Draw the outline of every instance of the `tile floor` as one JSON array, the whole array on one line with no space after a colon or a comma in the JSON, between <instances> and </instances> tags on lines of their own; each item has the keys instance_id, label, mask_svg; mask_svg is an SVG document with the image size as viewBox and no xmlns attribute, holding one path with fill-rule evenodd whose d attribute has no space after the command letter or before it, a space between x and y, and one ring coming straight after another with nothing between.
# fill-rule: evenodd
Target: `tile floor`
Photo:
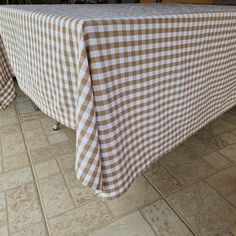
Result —
<instances>
[{"instance_id":1,"label":"tile floor","mask_svg":"<svg viewBox=\"0 0 236 236\"><path fill-rule=\"evenodd\" d=\"M201 235L236 236L236 108L232 109L210 124L173 151L161 159L135 181L127 193L120 198L113 201L103 201L95 196L93 191L81 185L74 176L75 147L75 132L62 126L58 132L52 131L54 121L38 110L29 99L22 92L18 91L18 96L15 102L4 112L0 112L0 235L26 236L62 235L97 236L180 236Z\"/></svg>"}]
</instances>

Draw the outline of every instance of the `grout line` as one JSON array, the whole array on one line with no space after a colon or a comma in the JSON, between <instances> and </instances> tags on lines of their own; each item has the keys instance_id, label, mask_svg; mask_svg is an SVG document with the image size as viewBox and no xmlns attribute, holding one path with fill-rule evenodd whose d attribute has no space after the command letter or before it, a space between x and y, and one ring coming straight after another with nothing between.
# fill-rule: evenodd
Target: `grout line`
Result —
<instances>
[{"instance_id":1,"label":"grout line","mask_svg":"<svg viewBox=\"0 0 236 236\"><path fill-rule=\"evenodd\" d=\"M7 192L4 192L5 201L6 207L5 212L6 210L7 220L7 230L9 235L10 235L10 231L9 216L8 202L7 199Z\"/></svg>"},{"instance_id":2,"label":"grout line","mask_svg":"<svg viewBox=\"0 0 236 236\"><path fill-rule=\"evenodd\" d=\"M35 169L34 168L33 163L30 152L28 148L27 143L25 136L25 133L20 116L20 114L15 100L14 103L18 119L20 124L20 128L22 132L23 136L23 139L25 143L27 154L28 152L28 157L30 166L33 176L33 177L35 181L36 189L38 194L39 200L41 207L44 219L45 220L46 230L49 236L50 234L49 229L49 225L43 200L40 190L38 181Z\"/></svg>"},{"instance_id":3,"label":"grout line","mask_svg":"<svg viewBox=\"0 0 236 236\"><path fill-rule=\"evenodd\" d=\"M77 207L78 205L76 202L76 201L71 192L71 188L69 188L69 187L66 180L63 170L58 160L57 159L56 157L55 159L56 163L60 172L60 173L62 176L65 186L66 187L72 202L73 202L74 207Z\"/></svg>"},{"instance_id":4,"label":"grout line","mask_svg":"<svg viewBox=\"0 0 236 236\"><path fill-rule=\"evenodd\" d=\"M168 206L173 210L178 217L190 231L193 235L197 235L193 229L185 219L181 213L172 205L161 191L154 185L152 183L146 176L144 176L146 179L159 194L163 199Z\"/></svg>"}]
</instances>

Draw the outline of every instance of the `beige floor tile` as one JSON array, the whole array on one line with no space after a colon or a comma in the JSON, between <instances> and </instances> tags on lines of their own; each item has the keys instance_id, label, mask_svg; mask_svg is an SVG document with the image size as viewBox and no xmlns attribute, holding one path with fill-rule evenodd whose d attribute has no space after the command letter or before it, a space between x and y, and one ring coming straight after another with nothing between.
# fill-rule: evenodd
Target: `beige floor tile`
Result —
<instances>
[{"instance_id":1,"label":"beige floor tile","mask_svg":"<svg viewBox=\"0 0 236 236\"><path fill-rule=\"evenodd\" d=\"M153 202L158 199L160 199L160 196L153 188L143 176L139 176L124 195L121 196L121 197L111 201L107 201L108 206L114 215L115 216L120 216L126 214L135 210L139 208L141 208Z\"/></svg>"},{"instance_id":2,"label":"beige floor tile","mask_svg":"<svg viewBox=\"0 0 236 236\"><path fill-rule=\"evenodd\" d=\"M9 171L11 172L4 172L0 174L0 191L4 191L9 189L14 188L22 184L29 182L33 180L33 178L30 167L25 167L20 169Z\"/></svg>"},{"instance_id":3,"label":"beige floor tile","mask_svg":"<svg viewBox=\"0 0 236 236\"><path fill-rule=\"evenodd\" d=\"M32 102L29 97L25 96L17 96L16 99L16 104L19 110L20 115L25 114L31 113L35 111L35 107L33 106Z\"/></svg>"},{"instance_id":4,"label":"beige floor tile","mask_svg":"<svg viewBox=\"0 0 236 236\"><path fill-rule=\"evenodd\" d=\"M150 227L139 212L137 211L114 222L94 232L89 234L89 236L155 236L155 235Z\"/></svg>"},{"instance_id":5,"label":"beige floor tile","mask_svg":"<svg viewBox=\"0 0 236 236\"><path fill-rule=\"evenodd\" d=\"M26 134L26 139L27 145L30 151L31 150L35 150L49 145L47 138L42 128L41 129L37 129L31 130L26 131L25 136Z\"/></svg>"},{"instance_id":6,"label":"beige floor tile","mask_svg":"<svg viewBox=\"0 0 236 236\"><path fill-rule=\"evenodd\" d=\"M30 183L9 191L7 194L8 211L9 217L9 223L10 231L11 233L19 231L31 225L42 221L43 218L40 207L37 193L36 189L33 183Z\"/></svg>"},{"instance_id":7,"label":"beige floor tile","mask_svg":"<svg viewBox=\"0 0 236 236\"><path fill-rule=\"evenodd\" d=\"M39 119L45 117L46 115L40 111L32 101L26 96L20 96L22 97L17 97L16 100L17 105L21 119L21 120L25 121L28 120Z\"/></svg>"},{"instance_id":8,"label":"beige floor tile","mask_svg":"<svg viewBox=\"0 0 236 236\"><path fill-rule=\"evenodd\" d=\"M188 223L192 226L197 235L202 235L206 236L211 235L216 235L224 231L231 225L236 222L236 209L234 208L218 194L211 187L205 183L200 182L177 192L168 196L168 199L174 206L184 217Z\"/></svg>"},{"instance_id":9,"label":"beige floor tile","mask_svg":"<svg viewBox=\"0 0 236 236\"><path fill-rule=\"evenodd\" d=\"M225 148L224 148L219 151L220 153L228 158L233 162L236 162L236 145L234 144L229 146Z\"/></svg>"},{"instance_id":10,"label":"beige floor tile","mask_svg":"<svg viewBox=\"0 0 236 236\"><path fill-rule=\"evenodd\" d=\"M35 162L39 162L63 156L68 154L73 153L75 159L75 147L69 142L63 142L65 143L54 144L56 145L51 145L34 150L30 152L31 154L32 160Z\"/></svg>"},{"instance_id":11,"label":"beige floor tile","mask_svg":"<svg viewBox=\"0 0 236 236\"><path fill-rule=\"evenodd\" d=\"M43 223L38 223L36 224L16 233L12 234L12 236L46 236L48 235L46 229L45 224Z\"/></svg>"},{"instance_id":12,"label":"beige floor tile","mask_svg":"<svg viewBox=\"0 0 236 236\"><path fill-rule=\"evenodd\" d=\"M0 235L7 236L8 234L7 219L7 215L6 202L5 193L0 193Z\"/></svg>"},{"instance_id":13,"label":"beige floor tile","mask_svg":"<svg viewBox=\"0 0 236 236\"><path fill-rule=\"evenodd\" d=\"M42 128L41 124L39 120L28 120L30 121L26 121L22 122L22 124L24 128L25 131L28 132L26 131L31 131L33 130Z\"/></svg>"},{"instance_id":14,"label":"beige floor tile","mask_svg":"<svg viewBox=\"0 0 236 236\"><path fill-rule=\"evenodd\" d=\"M229 232L234 236L236 236L236 224L234 225L229 228Z\"/></svg>"},{"instance_id":15,"label":"beige floor tile","mask_svg":"<svg viewBox=\"0 0 236 236\"><path fill-rule=\"evenodd\" d=\"M154 164L145 172L145 175L152 183L156 188L164 194L167 194L172 192L182 187L182 184L169 172L158 162Z\"/></svg>"},{"instance_id":16,"label":"beige floor tile","mask_svg":"<svg viewBox=\"0 0 236 236\"><path fill-rule=\"evenodd\" d=\"M0 173L4 172L3 171L3 158L1 152L2 154L1 140L0 142Z\"/></svg>"},{"instance_id":17,"label":"beige floor tile","mask_svg":"<svg viewBox=\"0 0 236 236\"><path fill-rule=\"evenodd\" d=\"M16 134L7 135L2 137L2 148L3 156L13 155L16 154L21 153L26 151L26 150L22 134L20 133L14 133Z\"/></svg>"},{"instance_id":18,"label":"beige floor tile","mask_svg":"<svg viewBox=\"0 0 236 236\"><path fill-rule=\"evenodd\" d=\"M235 129L235 125L229 122L222 117L220 117L209 124L205 127L201 129L201 130L197 132L196 136L197 136L204 139L210 138L225 132L231 131L231 130Z\"/></svg>"},{"instance_id":19,"label":"beige floor tile","mask_svg":"<svg viewBox=\"0 0 236 236\"><path fill-rule=\"evenodd\" d=\"M231 112L227 112L223 114L222 117L224 120L235 125L236 127L236 120L235 116L230 113Z\"/></svg>"},{"instance_id":20,"label":"beige floor tile","mask_svg":"<svg viewBox=\"0 0 236 236\"><path fill-rule=\"evenodd\" d=\"M206 141L209 145L210 146L214 149L218 150L228 146L231 144L236 143L236 136L228 132L226 133L224 133L216 136L212 138L206 140Z\"/></svg>"},{"instance_id":21,"label":"beige floor tile","mask_svg":"<svg viewBox=\"0 0 236 236\"><path fill-rule=\"evenodd\" d=\"M66 130L65 128L65 132L67 136L72 143L76 143L76 134L75 130L74 130L67 128Z\"/></svg>"},{"instance_id":22,"label":"beige floor tile","mask_svg":"<svg viewBox=\"0 0 236 236\"><path fill-rule=\"evenodd\" d=\"M219 117L219 118L212 122L211 122L210 126L211 130L211 134L212 132L213 136L222 133L229 131L236 128L235 127L233 124L232 124L226 121L225 121L223 117Z\"/></svg>"},{"instance_id":23,"label":"beige floor tile","mask_svg":"<svg viewBox=\"0 0 236 236\"><path fill-rule=\"evenodd\" d=\"M12 107L15 105L10 105L12 106L3 112L1 112L0 119L0 127L3 127L19 123L17 116L17 115L14 108Z\"/></svg>"},{"instance_id":24,"label":"beige floor tile","mask_svg":"<svg viewBox=\"0 0 236 236\"><path fill-rule=\"evenodd\" d=\"M14 155L6 156L3 159L3 163L4 169L5 171L9 171L12 170L17 169L28 166L29 164L28 158L28 154L25 152L21 153L19 153Z\"/></svg>"},{"instance_id":25,"label":"beige floor tile","mask_svg":"<svg viewBox=\"0 0 236 236\"><path fill-rule=\"evenodd\" d=\"M202 159L209 163L211 165L218 170L219 170L228 166L232 163L229 161L221 155L215 152L214 152L212 153L211 153L202 157Z\"/></svg>"},{"instance_id":26,"label":"beige floor tile","mask_svg":"<svg viewBox=\"0 0 236 236\"><path fill-rule=\"evenodd\" d=\"M53 175L60 172L58 165L55 159L51 159L47 161L40 162L34 165L37 176L40 179L47 177L50 177L48 176Z\"/></svg>"},{"instance_id":27,"label":"beige floor tile","mask_svg":"<svg viewBox=\"0 0 236 236\"><path fill-rule=\"evenodd\" d=\"M57 174L41 180L39 180L39 183L40 189L45 207L46 213L48 217L52 217L64 212L74 207L72 200L70 196L67 188L64 182L64 180L61 174Z\"/></svg>"},{"instance_id":28,"label":"beige floor tile","mask_svg":"<svg viewBox=\"0 0 236 236\"><path fill-rule=\"evenodd\" d=\"M235 107L231 108L229 112L233 115L236 116L236 107L234 106Z\"/></svg>"},{"instance_id":29,"label":"beige floor tile","mask_svg":"<svg viewBox=\"0 0 236 236\"><path fill-rule=\"evenodd\" d=\"M142 212L145 217L150 224L151 224L157 235L168 236L175 236L179 235L184 236L188 236L193 235L191 232L178 217L173 211L167 204L165 201L161 199L151 205L148 206L143 209L142 208Z\"/></svg>"},{"instance_id":30,"label":"beige floor tile","mask_svg":"<svg viewBox=\"0 0 236 236\"><path fill-rule=\"evenodd\" d=\"M26 96L22 90L20 89L18 84L16 83L15 82L16 94L17 92L17 97L22 96Z\"/></svg>"},{"instance_id":31,"label":"beige floor tile","mask_svg":"<svg viewBox=\"0 0 236 236\"><path fill-rule=\"evenodd\" d=\"M78 206L82 203L90 201L92 199L96 198L95 191L92 189L88 187L83 186L78 180L77 182L77 186L71 189L70 190L71 193L74 200Z\"/></svg>"},{"instance_id":32,"label":"beige floor tile","mask_svg":"<svg viewBox=\"0 0 236 236\"><path fill-rule=\"evenodd\" d=\"M12 124L14 125L0 127L0 137L1 137L14 134L19 133L21 132L21 128L20 124Z\"/></svg>"},{"instance_id":33,"label":"beige floor tile","mask_svg":"<svg viewBox=\"0 0 236 236\"><path fill-rule=\"evenodd\" d=\"M67 184L70 188L77 187L78 185L78 179L76 178L75 171L75 153L71 153L57 158L58 161L61 168Z\"/></svg>"},{"instance_id":34,"label":"beige floor tile","mask_svg":"<svg viewBox=\"0 0 236 236\"><path fill-rule=\"evenodd\" d=\"M236 136L236 129L232 130L231 129L230 133Z\"/></svg>"},{"instance_id":35,"label":"beige floor tile","mask_svg":"<svg viewBox=\"0 0 236 236\"><path fill-rule=\"evenodd\" d=\"M208 154L213 152L213 150L205 144L200 141L201 140L196 137L196 136L192 136L194 137L191 137L184 142L184 145L188 147L191 151L200 157L201 157Z\"/></svg>"},{"instance_id":36,"label":"beige floor tile","mask_svg":"<svg viewBox=\"0 0 236 236\"><path fill-rule=\"evenodd\" d=\"M236 165L235 165L220 172L206 179L207 183L211 185L214 189L224 196L226 197L234 192L236 192Z\"/></svg>"},{"instance_id":37,"label":"beige floor tile","mask_svg":"<svg viewBox=\"0 0 236 236\"><path fill-rule=\"evenodd\" d=\"M197 157L182 146L181 146L165 156L159 160L163 164L177 176L184 184L188 184L205 177L215 172L215 169L208 164L200 158Z\"/></svg>"},{"instance_id":38,"label":"beige floor tile","mask_svg":"<svg viewBox=\"0 0 236 236\"><path fill-rule=\"evenodd\" d=\"M75 208L67 212L49 220L49 224L50 232L52 236L63 236L76 235L80 236L87 231L97 226L110 221L113 218L107 207L104 201L98 199L85 204L78 208Z\"/></svg>"},{"instance_id":39,"label":"beige floor tile","mask_svg":"<svg viewBox=\"0 0 236 236\"><path fill-rule=\"evenodd\" d=\"M48 139L50 144L55 144L67 141L69 140L67 136L64 132L59 132L61 133L56 133L48 136Z\"/></svg>"},{"instance_id":40,"label":"beige floor tile","mask_svg":"<svg viewBox=\"0 0 236 236\"><path fill-rule=\"evenodd\" d=\"M230 201L236 208L236 191L235 191L231 193L227 196L227 200Z\"/></svg>"}]
</instances>

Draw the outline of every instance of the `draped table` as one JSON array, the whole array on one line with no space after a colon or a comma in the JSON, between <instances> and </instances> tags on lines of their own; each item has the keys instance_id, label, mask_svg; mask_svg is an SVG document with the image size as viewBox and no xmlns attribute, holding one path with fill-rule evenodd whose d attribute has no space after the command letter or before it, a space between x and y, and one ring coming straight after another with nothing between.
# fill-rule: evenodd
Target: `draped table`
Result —
<instances>
[{"instance_id":1,"label":"draped table","mask_svg":"<svg viewBox=\"0 0 236 236\"><path fill-rule=\"evenodd\" d=\"M13 72L21 89L44 113L76 131L76 176L85 185L95 189L99 196L109 199L118 197L127 190L135 178L159 158L174 148L199 129L236 104L236 8L223 6L179 5L163 5L159 4L149 5L129 4L131 5L45 5L23 6L0 6L0 66L1 110L5 109L15 95L12 79Z\"/></svg>"}]
</instances>

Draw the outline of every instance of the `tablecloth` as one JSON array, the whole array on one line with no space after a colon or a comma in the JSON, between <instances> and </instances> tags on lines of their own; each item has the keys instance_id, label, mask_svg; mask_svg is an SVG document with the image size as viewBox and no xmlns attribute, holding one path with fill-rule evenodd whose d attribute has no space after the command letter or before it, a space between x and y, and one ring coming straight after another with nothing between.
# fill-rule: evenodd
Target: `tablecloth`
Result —
<instances>
[{"instance_id":1,"label":"tablecloth","mask_svg":"<svg viewBox=\"0 0 236 236\"><path fill-rule=\"evenodd\" d=\"M76 130L76 176L83 184L96 190L100 197L111 199L118 197L127 190L136 177L161 157L209 122L236 104L236 7L189 5L144 5L132 4L130 5L60 5L8 6L0 7L0 33L4 46L4 50L21 89L31 98L42 111L63 124ZM7 64L3 63L0 70L9 68Z\"/></svg>"},{"instance_id":2,"label":"tablecloth","mask_svg":"<svg viewBox=\"0 0 236 236\"><path fill-rule=\"evenodd\" d=\"M15 97L16 93L15 92L14 83L13 79L14 75L10 66L5 50L3 43L0 36L0 111L1 111L5 110Z\"/></svg>"}]
</instances>

